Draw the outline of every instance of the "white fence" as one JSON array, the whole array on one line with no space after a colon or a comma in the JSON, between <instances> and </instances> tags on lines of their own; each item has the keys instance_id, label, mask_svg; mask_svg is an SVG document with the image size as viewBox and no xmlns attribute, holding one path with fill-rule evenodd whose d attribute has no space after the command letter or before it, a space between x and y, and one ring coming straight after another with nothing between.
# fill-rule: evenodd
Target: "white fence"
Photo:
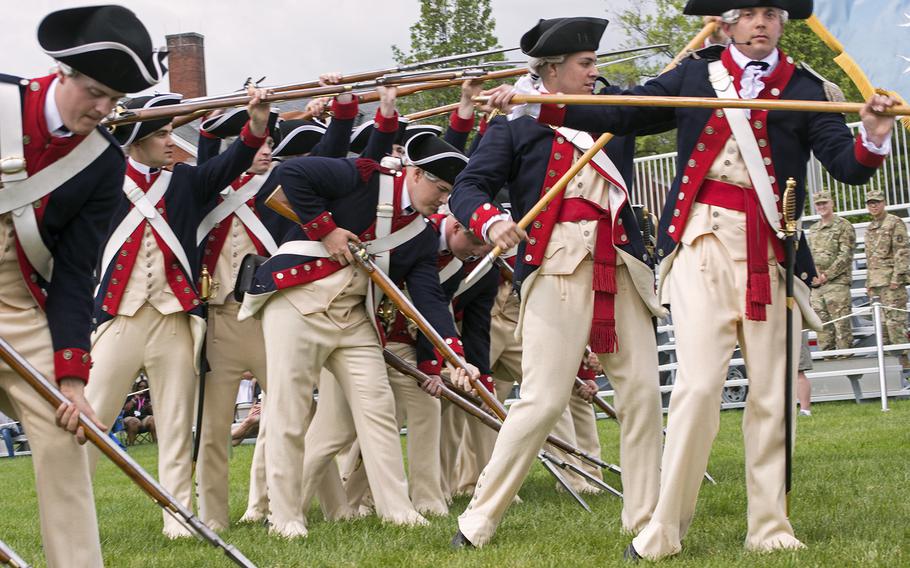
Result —
<instances>
[{"instance_id":1,"label":"white fence","mask_svg":"<svg viewBox=\"0 0 910 568\"><path fill-rule=\"evenodd\" d=\"M865 191L872 188L884 191L888 203L893 204L910 202L910 144L907 130L898 125L895 130L892 142L892 153L868 184L861 186L850 186L835 180L814 157L810 161L807 174L807 187L809 191L810 209L806 213L814 213L811 203L811 193L824 189L831 191L838 202L837 211L865 210ZM634 203L644 204L653 213L659 216L676 173L676 159L677 153L670 153L634 159L635 177L632 191ZM858 123L853 123L848 125L855 134L857 131Z\"/></svg>"}]
</instances>

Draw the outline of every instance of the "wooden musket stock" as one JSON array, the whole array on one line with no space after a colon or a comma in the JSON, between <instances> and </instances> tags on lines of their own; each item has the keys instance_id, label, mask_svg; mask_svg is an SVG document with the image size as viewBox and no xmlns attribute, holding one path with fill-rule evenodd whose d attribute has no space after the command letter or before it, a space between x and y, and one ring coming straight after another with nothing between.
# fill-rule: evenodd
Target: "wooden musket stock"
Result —
<instances>
[{"instance_id":1,"label":"wooden musket stock","mask_svg":"<svg viewBox=\"0 0 910 568\"><path fill-rule=\"evenodd\" d=\"M83 414L79 414L79 423L85 433L87 439L117 466L160 506L208 543L220 549L237 565L248 568L256 568L254 564L237 549L223 541L218 535L178 501L126 453L115 444L108 436ZM64 395L4 339L0 337L0 358L56 410L60 404L70 402Z\"/></svg>"}]
</instances>

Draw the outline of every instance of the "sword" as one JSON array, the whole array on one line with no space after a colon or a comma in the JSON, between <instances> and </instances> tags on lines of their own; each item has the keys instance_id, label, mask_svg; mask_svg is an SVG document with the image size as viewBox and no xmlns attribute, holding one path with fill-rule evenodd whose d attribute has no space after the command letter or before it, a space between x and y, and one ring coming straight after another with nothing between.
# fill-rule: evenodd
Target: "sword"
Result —
<instances>
[{"instance_id":1,"label":"sword","mask_svg":"<svg viewBox=\"0 0 910 568\"><path fill-rule=\"evenodd\" d=\"M199 379L197 409L192 455L192 472L194 475L200 449L205 395L206 377L208 366L206 358L206 351L207 339L204 335L200 351L199 362L200 375ZM211 298L213 290L213 282L207 267L203 266L200 275L200 297L203 320L208 324L208 303Z\"/></svg>"},{"instance_id":2,"label":"sword","mask_svg":"<svg viewBox=\"0 0 910 568\"><path fill-rule=\"evenodd\" d=\"M785 263L786 267L786 314L785 379L784 416L785 438L785 481L786 509L788 517L790 510L790 496L792 485L793 423L793 410L792 406L794 377L793 372L794 353L793 344L793 329L794 281L795 259L797 241L796 182L794 178L788 178L783 198Z\"/></svg>"}]
</instances>

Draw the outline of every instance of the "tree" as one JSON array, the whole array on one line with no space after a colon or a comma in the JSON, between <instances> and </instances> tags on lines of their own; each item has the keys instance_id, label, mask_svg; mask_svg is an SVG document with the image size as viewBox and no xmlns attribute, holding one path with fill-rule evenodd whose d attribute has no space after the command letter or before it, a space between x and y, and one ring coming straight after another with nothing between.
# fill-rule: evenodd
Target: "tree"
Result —
<instances>
[{"instance_id":1,"label":"tree","mask_svg":"<svg viewBox=\"0 0 910 568\"><path fill-rule=\"evenodd\" d=\"M495 21L492 17L490 0L420 0L420 18L410 29L410 54L396 46L392 46L393 55L397 63L411 63L444 56L499 48L498 41L494 33ZM457 87L426 92L404 98L399 101L399 109L402 114L444 105L456 102L461 94ZM504 57L500 54L485 59L489 60L500 60ZM441 117L433 121L441 124L445 123L447 117Z\"/></svg>"},{"instance_id":2,"label":"tree","mask_svg":"<svg viewBox=\"0 0 910 568\"><path fill-rule=\"evenodd\" d=\"M701 18L685 16L682 12L686 0L649 1L636 3L634 7L615 14L623 31L631 38L626 42L627 46L646 44L669 43L670 47L662 51L660 56L637 60L610 68L610 81L625 86L637 84L657 75L666 63L680 51L703 26ZM798 62L804 62L828 80L840 86L848 100L855 101L863 100L858 90L833 60L835 54L815 35L804 21L792 20L786 24L780 48ZM676 130L662 134L638 137L636 154L642 156L675 151ZM847 120L857 120L856 115Z\"/></svg>"}]
</instances>

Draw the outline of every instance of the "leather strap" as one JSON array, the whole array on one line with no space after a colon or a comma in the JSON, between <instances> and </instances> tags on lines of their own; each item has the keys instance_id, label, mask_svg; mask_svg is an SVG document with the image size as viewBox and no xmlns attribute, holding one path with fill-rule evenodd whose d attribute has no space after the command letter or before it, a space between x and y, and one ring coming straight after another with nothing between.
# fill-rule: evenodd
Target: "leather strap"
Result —
<instances>
[{"instance_id":1,"label":"leather strap","mask_svg":"<svg viewBox=\"0 0 910 568\"><path fill-rule=\"evenodd\" d=\"M255 213L247 204L247 201L256 195L268 177L264 175L256 175L236 192L229 186L221 191L225 199L203 219L197 230L196 239L197 245L203 242L216 224L227 218L232 214L236 214L243 224L256 236L266 249L269 254L274 254L278 247L271 234Z\"/></svg>"},{"instance_id":2,"label":"leather strap","mask_svg":"<svg viewBox=\"0 0 910 568\"><path fill-rule=\"evenodd\" d=\"M724 108L724 112L745 163L765 217L771 227L778 237L782 239L782 234L779 215L771 181L763 162L756 138L743 109L736 109ZM733 79L721 60L709 63L709 79L719 99L740 99L739 95L736 91Z\"/></svg>"},{"instance_id":3,"label":"leather strap","mask_svg":"<svg viewBox=\"0 0 910 568\"><path fill-rule=\"evenodd\" d=\"M29 177L25 168L25 159L22 136L22 109L20 87L17 83L5 83L0 83L0 188L4 184L23 180ZM12 207L6 211L12 210Z\"/></svg>"}]
</instances>

